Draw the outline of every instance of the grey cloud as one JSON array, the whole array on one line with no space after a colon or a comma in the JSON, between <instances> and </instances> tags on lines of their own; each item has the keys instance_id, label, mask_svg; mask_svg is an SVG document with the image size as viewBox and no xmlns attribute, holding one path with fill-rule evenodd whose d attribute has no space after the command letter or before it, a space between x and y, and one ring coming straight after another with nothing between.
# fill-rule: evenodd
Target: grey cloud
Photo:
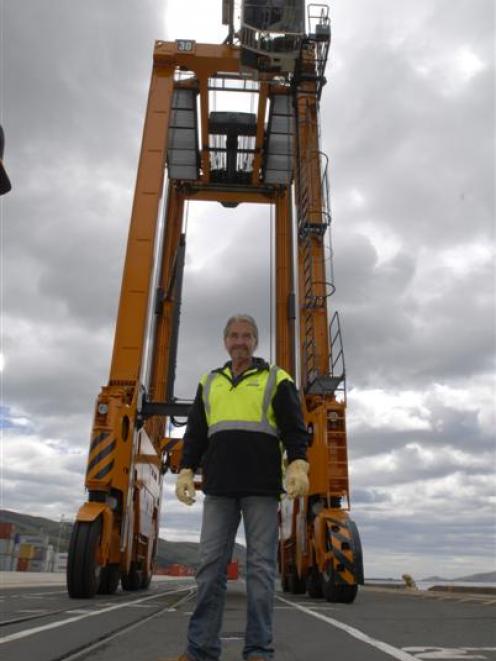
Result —
<instances>
[{"instance_id":1,"label":"grey cloud","mask_svg":"<svg viewBox=\"0 0 496 661\"><path fill-rule=\"evenodd\" d=\"M437 555L450 559L443 565L439 564L439 573L449 571L448 577L457 575L449 567L460 554L460 527L446 528L435 521L431 521L414 516L407 518L403 515L388 519L378 518L376 514L369 515L361 511L355 513L354 517L361 533L365 564L376 564L383 565L385 559L392 560L396 554L404 554L405 571L421 558L426 568L432 565L428 558ZM472 557L472 567L480 567L487 571L491 570L491 558L494 550L492 544L485 531L486 526L491 522L487 519L478 521L478 525L463 523L463 542L474 550ZM397 575L396 570L391 573ZM416 578L422 578L417 574Z\"/></svg>"},{"instance_id":2,"label":"grey cloud","mask_svg":"<svg viewBox=\"0 0 496 661\"><path fill-rule=\"evenodd\" d=\"M40 417L59 415L59 423L62 434L64 429L64 416L81 412L82 409L91 411L97 393L96 388L107 380L110 344L104 348L90 336L83 338L71 336L65 339L62 333L58 333L52 338L47 338L45 345L38 343L35 347L18 345L20 339L8 333L3 344L10 361L6 364L4 392L7 401L28 413L40 424ZM24 335L24 339L28 344L30 339Z\"/></svg>"},{"instance_id":3,"label":"grey cloud","mask_svg":"<svg viewBox=\"0 0 496 661\"><path fill-rule=\"evenodd\" d=\"M132 0L120 1L118 11L110 2L105 6L94 0L85 3L86 18L80 15L76 2L63 2L19 0L15 3L7 3L4 10L5 30L6 119L15 137L26 135L26 127L35 128L56 148L63 150L81 149L97 161L101 155L138 142L141 117L151 65L151 53L154 38L163 38L160 7L150 0L138 4ZM140 104L128 103L139 94ZM108 111L104 114L100 113L103 105ZM15 44L11 39L20 37Z\"/></svg>"},{"instance_id":4,"label":"grey cloud","mask_svg":"<svg viewBox=\"0 0 496 661\"><path fill-rule=\"evenodd\" d=\"M429 382L432 378L440 379L465 378L493 369L496 344L495 320L491 310L494 293L494 267L491 262L478 268L469 269L465 275L448 279L449 270L438 267L432 270L432 281L415 282L415 263L411 255L402 251L390 262L378 265L373 261L373 250L364 237L353 235L346 240L341 240L335 262L337 293L331 301L341 313L349 378L351 384L379 387L389 384L399 387ZM441 285L439 294L426 299Z\"/></svg>"},{"instance_id":5,"label":"grey cloud","mask_svg":"<svg viewBox=\"0 0 496 661\"><path fill-rule=\"evenodd\" d=\"M433 402L430 423L433 428L428 430L398 431L384 429L366 429L362 426L356 429L352 427L348 434L349 438L349 450L352 461L361 457L371 457L377 454L390 453L404 447L409 444L414 444L437 453L443 448L451 448L460 450L476 455L490 450L494 443L494 437L492 433L481 428L476 412L440 406ZM402 479L395 471L390 479ZM489 464L486 470L493 470ZM443 472L442 466L437 469Z\"/></svg>"},{"instance_id":6,"label":"grey cloud","mask_svg":"<svg viewBox=\"0 0 496 661\"><path fill-rule=\"evenodd\" d=\"M376 503L391 503L391 498L386 492L380 492L376 489L357 488L351 490L351 500L353 504L353 507L364 505L368 507Z\"/></svg>"}]
</instances>

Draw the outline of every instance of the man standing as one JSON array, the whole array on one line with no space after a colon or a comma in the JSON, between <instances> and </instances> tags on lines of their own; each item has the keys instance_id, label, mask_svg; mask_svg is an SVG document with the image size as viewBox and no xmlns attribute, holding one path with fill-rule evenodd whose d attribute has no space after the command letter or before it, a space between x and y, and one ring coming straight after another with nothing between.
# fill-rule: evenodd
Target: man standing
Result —
<instances>
[{"instance_id":1,"label":"man standing","mask_svg":"<svg viewBox=\"0 0 496 661\"><path fill-rule=\"evenodd\" d=\"M308 493L308 465L306 458L308 439L297 391L292 378L283 370L253 356L258 343L258 331L254 318L243 313L229 318L224 330L224 345L231 358L223 367L206 374L201 379L189 417L184 439L181 468L176 485L176 494L179 500L189 505L194 504L195 490L193 479L195 471L201 465L203 490L205 494L200 547L200 564L196 577L198 588L197 603L189 624L187 649L184 654L168 661L219 661L221 652L220 636L227 582L227 566L230 560L239 523L243 515L247 549L247 614L243 658L252 661L263 661L273 658L272 635L273 598L277 556L279 496L282 490L282 465L281 442L286 451L289 464L286 473L286 491L291 498Z\"/></svg>"}]
</instances>

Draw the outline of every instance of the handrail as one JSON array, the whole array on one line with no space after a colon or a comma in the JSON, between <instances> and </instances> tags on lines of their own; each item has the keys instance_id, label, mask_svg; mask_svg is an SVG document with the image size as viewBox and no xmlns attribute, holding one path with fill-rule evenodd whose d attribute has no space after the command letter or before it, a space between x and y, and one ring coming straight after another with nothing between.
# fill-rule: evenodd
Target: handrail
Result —
<instances>
[{"instance_id":1,"label":"handrail","mask_svg":"<svg viewBox=\"0 0 496 661\"><path fill-rule=\"evenodd\" d=\"M322 89L326 82L324 74L327 63L331 40L331 23L329 15L329 6L326 4L312 3L307 6L308 39L316 44L316 51L317 95L320 100ZM315 9L321 9L318 13L311 13Z\"/></svg>"},{"instance_id":2,"label":"handrail","mask_svg":"<svg viewBox=\"0 0 496 661\"><path fill-rule=\"evenodd\" d=\"M333 377L342 377L342 386L337 388L337 390L343 392L344 400L346 402L347 389L346 384L346 369L344 351L339 313L335 311L331 319L329 326L329 359L330 375Z\"/></svg>"}]
</instances>

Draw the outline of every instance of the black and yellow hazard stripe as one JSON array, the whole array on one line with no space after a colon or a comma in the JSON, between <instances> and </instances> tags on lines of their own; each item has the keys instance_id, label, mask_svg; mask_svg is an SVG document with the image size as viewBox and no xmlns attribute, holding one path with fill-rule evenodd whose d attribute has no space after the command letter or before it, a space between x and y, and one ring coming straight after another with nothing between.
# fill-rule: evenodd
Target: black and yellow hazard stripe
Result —
<instances>
[{"instance_id":1,"label":"black and yellow hazard stripe","mask_svg":"<svg viewBox=\"0 0 496 661\"><path fill-rule=\"evenodd\" d=\"M352 585L358 583L357 569L353 551L353 541L351 532L344 522L334 519L328 519L329 526L328 528L332 547L333 565L336 581L339 583Z\"/></svg>"},{"instance_id":2,"label":"black and yellow hazard stripe","mask_svg":"<svg viewBox=\"0 0 496 661\"><path fill-rule=\"evenodd\" d=\"M89 480L100 480L108 476L114 465L114 453L116 445L116 441L110 432L100 432L94 436L91 443L87 469L86 478Z\"/></svg>"},{"instance_id":3,"label":"black and yellow hazard stripe","mask_svg":"<svg viewBox=\"0 0 496 661\"><path fill-rule=\"evenodd\" d=\"M164 451L169 452L173 450L176 445L180 442L182 442L182 438L170 438L162 445L161 450Z\"/></svg>"}]
</instances>

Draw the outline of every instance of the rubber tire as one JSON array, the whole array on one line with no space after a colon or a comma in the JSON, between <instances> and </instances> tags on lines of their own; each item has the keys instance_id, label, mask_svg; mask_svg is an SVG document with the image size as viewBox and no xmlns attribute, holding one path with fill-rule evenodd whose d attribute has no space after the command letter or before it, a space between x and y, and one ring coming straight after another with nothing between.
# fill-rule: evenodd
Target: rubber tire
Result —
<instances>
[{"instance_id":1,"label":"rubber tire","mask_svg":"<svg viewBox=\"0 0 496 661\"><path fill-rule=\"evenodd\" d=\"M281 587L284 593L285 591L286 593L290 591L290 586L289 575L285 574L281 576Z\"/></svg>"},{"instance_id":2,"label":"rubber tire","mask_svg":"<svg viewBox=\"0 0 496 661\"><path fill-rule=\"evenodd\" d=\"M354 601L358 593L358 587L357 583L352 585L343 585L339 586L340 588L339 603L343 603L350 604Z\"/></svg>"},{"instance_id":3,"label":"rubber tire","mask_svg":"<svg viewBox=\"0 0 496 661\"><path fill-rule=\"evenodd\" d=\"M123 590L128 591L135 591L141 589L143 577L143 573L137 570L132 566L131 567L129 574L122 573L121 578L121 583Z\"/></svg>"},{"instance_id":4,"label":"rubber tire","mask_svg":"<svg viewBox=\"0 0 496 661\"><path fill-rule=\"evenodd\" d=\"M311 568L307 578L307 592L310 597L315 599L319 599L324 596L322 583L322 579L321 575L316 566L311 567Z\"/></svg>"},{"instance_id":5,"label":"rubber tire","mask_svg":"<svg viewBox=\"0 0 496 661\"><path fill-rule=\"evenodd\" d=\"M363 553L360 536L357 525L354 521L350 519L349 522L349 529L352 535L353 553L356 572L355 573L359 585L364 583Z\"/></svg>"},{"instance_id":6,"label":"rubber tire","mask_svg":"<svg viewBox=\"0 0 496 661\"><path fill-rule=\"evenodd\" d=\"M94 597L98 589L100 577L100 568L96 562L96 554L99 544L103 520L99 517L93 521L89 522L75 521L73 528L69 548L67 570L66 576L68 593L71 598L85 599Z\"/></svg>"},{"instance_id":7,"label":"rubber tire","mask_svg":"<svg viewBox=\"0 0 496 661\"><path fill-rule=\"evenodd\" d=\"M322 588L323 594L326 600L331 603L338 603L340 594L340 585L336 585L333 581L332 573L329 577L322 576Z\"/></svg>"},{"instance_id":8,"label":"rubber tire","mask_svg":"<svg viewBox=\"0 0 496 661\"><path fill-rule=\"evenodd\" d=\"M354 584L350 585L346 584L335 584L333 579L332 570L330 570L327 577L322 576L322 586L323 594L327 601L333 603L342 603L351 604L356 598L358 591L358 585Z\"/></svg>"},{"instance_id":9,"label":"rubber tire","mask_svg":"<svg viewBox=\"0 0 496 661\"><path fill-rule=\"evenodd\" d=\"M120 569L118 564L109 564L101 569L99 585L97 590L98 594L105 594L110 595L115 593L118 587L120 579Z\"/></svg>"},{"instance_id":10,"label":"rubber tire","mask_svg":"<svg viewBox=\"0 0 496 661\"><path fill-rule=\"evenodd\" d=\"M144 572L143 571L141 578L141 586L140 584L141 589L148 589L151 583L153 575L153 571L148 574Z\"/></svg>"},{"instance_id":11,"label":"rubber tire","mask_svg":"<svg viewBox=\"0 0 496 661\"><path fill-rule=\"evenodd\" d=\"M296 595L300 594L304 594L306 591L306 581L298 576L296 569L293 569L289 577L289 588L291 593Z\"/></svg>"}]
</instances>

